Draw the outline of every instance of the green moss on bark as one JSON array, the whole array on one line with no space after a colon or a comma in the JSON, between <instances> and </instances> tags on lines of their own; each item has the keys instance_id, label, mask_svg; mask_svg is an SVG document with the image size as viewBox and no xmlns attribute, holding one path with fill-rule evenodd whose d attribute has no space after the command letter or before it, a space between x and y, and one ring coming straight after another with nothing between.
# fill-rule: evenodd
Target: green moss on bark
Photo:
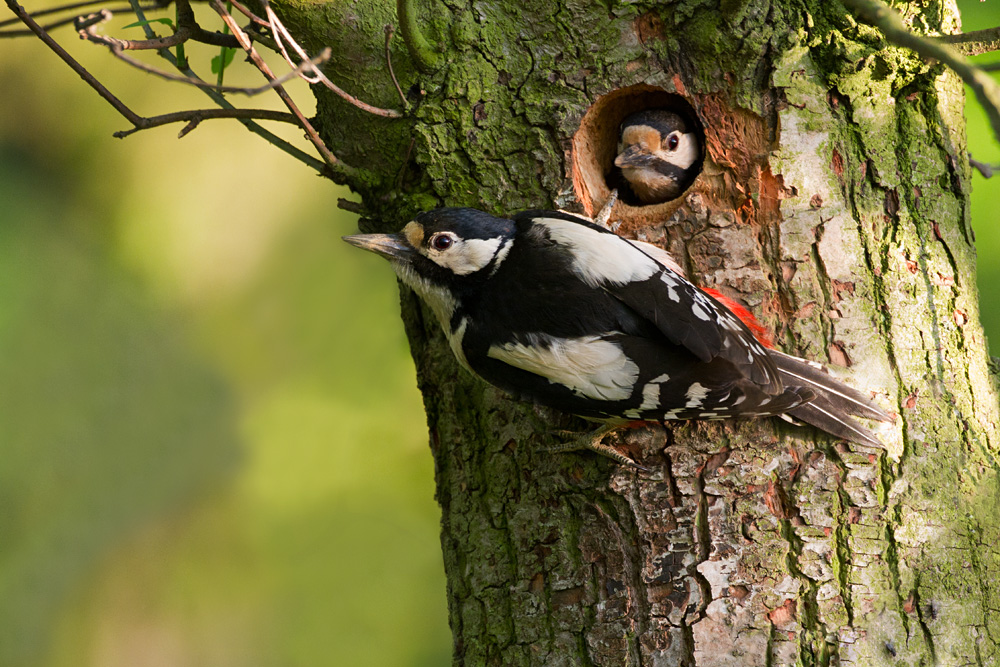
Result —
<instances>
[{"instance_id":1,"label":"green moss on bark","mask_svg":"<svg viewBox=\"0 0 1000 667\"><path fill-rule=\"evenodd\" d=\"M818 360L851 364L846 381L879 390L878 401L899 411L897 423L883 430L887 453L846 446L805 430L763 424L687 425L630 436L629 447L657 472L647 478L586 455L548 455L541 450L555 428L584 427L571 418L511 401L460 371L432 318L405 292L403 310L423 390L435 459L457 664L682 664L686 665L973 664L995 655L998 566L997 395L977 317L960 86L953 76L881 41L876 32L853 21L836 2L557 3L528 0L518 5L418 2L418 21L441 58L438 69L419 75L399 39L391 48L397 74L413 105L408 118L390 121L365 114L319 90L319 127L335 154L364 171L353 186L361 193L372 229L395 229L416 211L440 205L469 205L495 212L573 204L569 142L589 104L607 91L646 81L685 93L715 120L745 124L756 144L727 146L752 169L721 164L713 188L689 199L673 218L639 231L677 251L704 285L723 285L755 308L787 349ZM398 105L384 62L384 23L394 23L393 3L359 0L349 3L279 3L292 28L312 50L334 45L330 77L375 105ZM922 9L914 4L898 7L925 29L953 26L952 7ZM772 218L761 211L770 198L778 202Z\"/></svg>"}]
</instances>

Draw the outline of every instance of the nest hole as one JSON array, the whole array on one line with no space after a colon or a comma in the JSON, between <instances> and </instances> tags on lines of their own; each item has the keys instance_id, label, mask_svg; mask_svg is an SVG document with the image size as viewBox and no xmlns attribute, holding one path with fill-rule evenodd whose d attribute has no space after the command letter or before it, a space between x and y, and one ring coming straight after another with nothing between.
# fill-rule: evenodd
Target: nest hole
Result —
<instances>
[{"instance_id":1,"label":"nest hole","mask_svg":"<svg viewBox=\"0 0 1000 667\"><path fill-rule=\"evenodd\" d=\"M638 84L613 91L601 97L587 110L573 139L573 184L576 197L589 216L595 215L610 196L612 188L618 187L622 179L620 171L613 165L619 149L620 126L626 117L635 112L653 109L666 109L690 118L704 147L704 128L694 108L683 96L646 84ZM701 170L704 159L704 148L698 166L699 174L688 188L676 198L656 204L643 204L620 189L620 198L613 210L613 219L621 222L624 228L633 229L663 221L670 217L684 201L687 194L701 182Z\"/></svg>"}]
</instances>

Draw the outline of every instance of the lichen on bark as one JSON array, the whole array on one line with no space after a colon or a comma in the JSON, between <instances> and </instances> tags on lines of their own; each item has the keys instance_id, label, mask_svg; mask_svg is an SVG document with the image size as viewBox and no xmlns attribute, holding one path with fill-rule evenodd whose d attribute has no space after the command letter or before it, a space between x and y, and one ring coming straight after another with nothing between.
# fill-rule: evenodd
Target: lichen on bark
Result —
<instances>
[{"instance_id":1,"label":"lichen on bark","mask_svg":"<svg viewBox=\"0 0 1000 667\"><path fill-rule=\"evenodd\" d=\"M427 410L442 516L442 539L456 664L537 665L932 665L987 664L997 659L1000 519L997 471L997 385L989 370L978 313L960 82L940 67L884 44L872 29L858 25L838 3L695 1L654 4L544 2L417 1L418 20L440 56L437 71L418 74L401 43L393 46L394 65L416 108L399 121L368 117L319 91L319 124L333 151L365 171L358 181L371 229L396 229L417 210L440 205L472 205L494 212L574 204L571 140L588 106L608 91L644 82L687 97L706 125L710 167L673 217L630 232L671 249L698 282L740 299L774 330L780 348L835 365L835 372L899 415L895 423L880 430L885 452L837 443L809 429L767 422L659 426L623 436L623 446L656 471L644 476L586 454L545 454L553 429L584 424L553 412L515 402L459 370L433 318L404 290L401 305ZM360 87L374 103L391 104L394 91L384 67L382 23L392 22L394 2L308 3L276 2L307 45L336 44L331 76ZM921 31L954 31L958 24L953 4L894 4Z\"/></svg>"}]
</instances>

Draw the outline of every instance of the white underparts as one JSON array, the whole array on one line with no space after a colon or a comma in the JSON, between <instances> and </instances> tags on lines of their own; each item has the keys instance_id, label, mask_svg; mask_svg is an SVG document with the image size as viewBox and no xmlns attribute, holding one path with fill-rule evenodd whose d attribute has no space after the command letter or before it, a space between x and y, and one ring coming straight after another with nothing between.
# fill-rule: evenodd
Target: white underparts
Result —
<instances>
[{"instance_id":1,"label":"white underparts","mask_svg":"<svg viewBox=\"0 0 1000 667\"><path fill-rule=\"evenodd\" d=\"M468 318L463 318L456 329L452 332L451 323L457 304L450 291L423 278L416 273L409 262L399 262L393 261L392 266L400 280L414 291L427 305L435 315L447 337L450 345L456 357L462 366L468 369L469 367L462 348L462 339L468 324Z\"/></svg>"},{"instance_id":2,"label":"white underparts","mask_svg":"<svg viewBox=\"0 0 1000 667\"><path fill-rule=\"evenodd\" d=\"M551 382L565 386L579 395L599 400L612 401L624 400L630 397L639 372L638 366L626 356L619 344L594 336L568 339L556 338L542 334L529 334L518 341L490 346L488 356L513 366L546 378Z\"/></svg>"}]
</instances>

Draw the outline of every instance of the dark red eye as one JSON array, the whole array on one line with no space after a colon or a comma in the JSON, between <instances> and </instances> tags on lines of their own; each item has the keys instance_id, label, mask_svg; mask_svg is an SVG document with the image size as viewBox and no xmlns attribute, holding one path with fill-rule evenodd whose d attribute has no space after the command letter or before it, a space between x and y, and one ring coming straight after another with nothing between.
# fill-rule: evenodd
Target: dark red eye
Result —
<instances>
[{"instance_id":1,"label":"dark red eye","mask_svg":"<svg viewBox=\"0 0 1000 667\"><path fill-rule=\"evenodd\" d=\"M454 241L450 236L443 234L433 236L430 242L431 247L440 251L446 250L452 246Z\"/></svg>"},{"instance_id":2,"label":"dark red eye","mask_svg":"<svg viewBox=\"0 0 1000 667\"><path fill-rule=\"evenodd\" d=\"M677 149L680 140L678 134L671 134L668 138L667 145L668 149L672 151Z\"/></svg>"}]
</instances>

